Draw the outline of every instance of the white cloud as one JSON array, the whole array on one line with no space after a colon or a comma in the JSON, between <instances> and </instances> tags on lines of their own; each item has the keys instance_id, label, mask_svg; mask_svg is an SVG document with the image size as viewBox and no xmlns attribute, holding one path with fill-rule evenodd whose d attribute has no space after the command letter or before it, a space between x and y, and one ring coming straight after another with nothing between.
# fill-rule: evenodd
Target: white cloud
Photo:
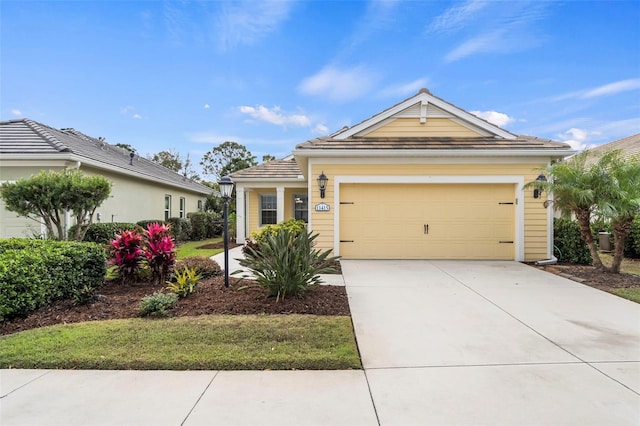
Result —
<instances>
[{"instance_id":1,"label":"white cloud","mask_svg":"<svg viewBox=\"0 0 640 426\"><path fill-rule=\"evenodd\" d=\"M141 115L136 113L137 114L133 114L132 117L132 118L137 119L142 119L142 116Z\"/></svg>"},{"instance_id":2,"label":"white cloud","mask_svg":"<svg viewBox=\"0 0 640 426\"><path fill-rule=\"evenodd\" d=\"M399 97L412 95L418 92L422 88L426 88L428 81L426 78L421 78L410 82L388 86L380 91L380 96L385 97Z\"/></svg>"},{"instance_id":3,"label":"white cloud","mask_svg":"<svg viewBox=\"0 0 640 426\"><path fill-rule=\"evenodd\" d=\"M636 90L640 89L640 78L630 79L617 81L600 86L566 93L548 99L553 102L561 101L571 99L586 99L617 94L619 93Z\"/></svg>"},{"instance_id":4,"label":"white cloud","mask_svg":"<svg viewBox=\"0 0 640 426\"><path fill-rule=\"evenodd\" d=\"M12 109L11 112L12 115L17 116L22 116L22 114L21 110L17 109Z\"/></svg>"},{"instance_id":5,"label":"white cloud","mask_svg":"<svg viewBox=\"0 0 640 426\"><path fill-rule=\"evenodd\" d=\"M376 74L363 66L357 66L349 68L340 68L333 66L327 66L315 74L306 78L299 85L298 90L305 94L325 97L334 101L346 101L355 99L360 97L370 90L378 78Z\"/></svg>"},{"instance_id":6,"label":"white cloud","mask_svg":"<svg viewBox=\"0 0 640 426\"><path fill-rule=\"evenodd\" d=\"M128 114L136 109L132 106L130 105L126 105L128 106L123 107L122 106L120 110L121 114Z\"/></svg>"},{"instance_id":7,"label":"white cloud","mask_svg":"<svg viewBox=\"0 0 640 426\"><path fill-rule=\"evenodd\" d=\"M312 133L321 135L325 135L328 134L329 130L327 126L319 123L312 129Z\"/></svg>"},{"instance_id":8,"label":"white cloud","mask_svg":"<svg viewBox=\"0 0 640 426\"><path fill-rule=\"evenodd\" d=\"M515 121L516 118L510 117L506 114L495 111L469 111L470 113L491 123L500 127L503 127Z\"/></svg>"},{"instance_id":9,"label":"white cloud","mask_svg":"<svg viewBox=\"0 0 640 426\"><path fill-rule=\"evenodd\" d=\"M288 17L293 4L291 1L282 0L256 1L245 0L237 2L224 2L218 18L218 23L216 27L219 31L218 38L221 50L225 51L231 49L240 44L250 45L269 34L276 31L279 27Z\"/></svg>"},{"instance_id":10,"label":"white cloud","mask_svg":"<svg viewBox=\"0 0 640 426\"><path fill-rule=\"evenodd\" d=\"M210 105L207 103L206 102L203 106L204 109L210 109Z\"/></svg>"},{"instance_id":11,"label":"white cloud","mask_svg":"<svg viewBox=\"0 0 640 426\"><path fill-rule=\"evenodd\" d=\"M597 132L589 132L589 131L577 128L571 128L565 132L557 135L559 139L563 142L568 143L573 150L582 151L594 147L595 145L591 143L588 143L592 136L597 136L601 133Z\"/></svg>"},{"instance_id":12,"label":"white cloud","mask_svg":"<svg viewBox=\"0 0 640 426\"><path fill-rule=\"evenodd\" d=\"M433 20L426 30L433 32L451 32L457 30L462 27L476 16L479 11L485 8L490 3L486 1L470 0L460 6L454 6L448 9L442 14L433 19Z\"/></svg>"},{"instance_id":13,"label":"white cloud","mask_svg":"<svg viewBox=\"0 0 640 426\"><path fill-rule=\"evenodd\" d=\"M623 80L611 83L591 89L582 94L581 98L590 98L615 94L628 91L640 89L640 78L635 79Z\"/></svg>"},{"instance_id":14,"label":"white cloud","mask_svg":"<svg viewBox=\"0 0 640 426\"><path fill-rule=\"evenodd\" d=\"M311 121L305 114L292 114L288 115L283 113L280 107L276 106L270 109L262 105L255 106L257 107L245 106L239 107L240 112L248 115L257 120L285 127L287 126L306 127L311 126Z\"/></svg>"}]
</instances>

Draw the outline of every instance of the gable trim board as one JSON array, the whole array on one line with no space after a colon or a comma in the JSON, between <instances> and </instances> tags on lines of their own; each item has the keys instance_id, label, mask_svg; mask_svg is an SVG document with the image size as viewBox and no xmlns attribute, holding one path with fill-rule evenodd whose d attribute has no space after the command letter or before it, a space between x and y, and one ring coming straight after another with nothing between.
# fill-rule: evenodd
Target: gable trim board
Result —
<instances>
[{"instance_id":1,"label":"gable trim board","mask_svg":"<svg viewBox=\"0 0 640 426\"><path fill-rule=\"evenodd\" d=\"M434 96L424 89L416 95L349 128L299 144L293 150L294 163L281 161L272 167L268 163L232 174L239 190L238 207L248 218L239 222L238 240L259 227L256 218L259 212L247 194L265 189L286 194L295 186L306 185L309 209L308 230L319 234L317 248L328 249L345 258L435 258L508 259L530 261L550 258L553 254L552 211L543 206L545 199L533 199L532 191L524 190L524 185L535 178L550 162L574 153L568 145L544 139L515 135ZM329 179L324 198L320 197L316 179L323 172ZM283 209L277 218L289 219L291 215ZM294 184L286 179L292 175L301 176Z\"/></svg>"}]
</instances>

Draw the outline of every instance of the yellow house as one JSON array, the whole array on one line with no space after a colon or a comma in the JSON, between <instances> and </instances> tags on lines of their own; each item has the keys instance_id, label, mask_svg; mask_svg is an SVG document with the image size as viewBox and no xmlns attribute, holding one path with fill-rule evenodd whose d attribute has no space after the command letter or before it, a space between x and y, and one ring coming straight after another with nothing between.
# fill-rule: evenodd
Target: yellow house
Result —
<instances>
[{"instance_id":1,"label":"yellow house","mask_svg":"<svg viewBox=\"0 0 640 426\"><path fill-rule=\"evenodd\" d=\"M423 89L419 93L349 128L345 127L332 135L311 140L296 146L292 156L233 173L232 177L236 184L237 240L240 244L255 230L262 226L293 218L306 220L309 230L319 234L318 248L329 249L346 259L497 259L531 261L550 258L553 254L552 209L546 208L546 193L534 198L533 190L524 190L524 185L538 177L542 168L573 153L568 145L544 139L513 134L451 104ZM321 192L319 183L326 178L325 190Z\"/></svg>"}]
</instances>

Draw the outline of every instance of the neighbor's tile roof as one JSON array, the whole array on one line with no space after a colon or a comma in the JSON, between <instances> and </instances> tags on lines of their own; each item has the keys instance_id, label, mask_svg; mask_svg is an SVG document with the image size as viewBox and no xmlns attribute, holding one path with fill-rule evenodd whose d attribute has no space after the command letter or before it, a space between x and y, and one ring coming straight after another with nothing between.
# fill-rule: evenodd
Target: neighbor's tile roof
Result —
<instances>
[{"instance_id":1,"label":"neighbor's tile roof","mask_svg":"<svg viewBox=\"0 0 640 426\"><path fill-rule=\"evenodd\" d=\"M296 179L301 178L302 174L295 160L292 156L290 156L284 159L275 160L235 172L231 174L231 177L235 179L254 179Z\"/></svg>"},{"instance_id":2,"label":"neighbor's tile roof","mask_svg":"<svg viewBox=\"0 0 640 426\"><path fill-rule=\"evenodd\" d=\"M586 161L588 165L597 162L598 158L609 151L617 150L621 150L621 157L627 159L637 155L640 159L640 133L601 145L588 150L589 155Z\"/></svg>"},{"instance_id":3,"label":"neighbor's tile roof","mask_svg":"<svg viewBox=\"0 0 640 426\"><path fill-rule=\"evenodd\" d=\"M297 145L295 149L306 150L324 150L328 149L343 150L359 150L363 149L372 150L383 150L387 149L400 150L408 149L437 150L446 149L450 150L465 149L483 150L500 149L554 149L565 150L570 147L566 144L545 139L527 136L518 136L517 139L504 139L491 137L463 138L437 137L404 137L400 138L378 137L352 137L342 140L338 140L331 137L322 137Z\"/></svg>"},{"instance_id":4,"label":"neighbor's tile roof","mask_svg":"<svg viewBox=\"0 0 640 426\"><path fill-rule=\"evenodd\" d=\"M21 119L0 122L0 154L25 154L36 159L43 154L50 154L64 156L70 154L96 162L115 170L127 171L147 180L161 181L190 190L204 194L211 193L211 189L149 160L136 155L131 166L129 152L121 148L109 144L99 139L88 136L74 129L56 129L29 119Z\"/></svg>"}]
</instances>

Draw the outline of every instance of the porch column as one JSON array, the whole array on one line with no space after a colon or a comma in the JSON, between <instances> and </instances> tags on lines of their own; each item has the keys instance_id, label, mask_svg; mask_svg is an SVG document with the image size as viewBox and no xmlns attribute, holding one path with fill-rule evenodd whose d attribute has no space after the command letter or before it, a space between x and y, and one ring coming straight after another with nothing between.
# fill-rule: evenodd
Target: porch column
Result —
<instances>
[{"instance_id":1,"label":"porch column","mask_svg":"<svg viewBox=\"0 0 640 426\"><path fill-rule=\"evenodd\" d=\"M244 186L237 185L236 188L236 243L243 244L245 240L246 230L246 223L245 194L245 190Z\"/></svg>"},{"instance_id":2,"label":"porch column","mask_svg":"<svg viewBox=\"0 0 640 426\"><path fill-rule=\"evenodd\" d=\"M278 186L277 188L276 186L277 198L277 223L283 222L284 220L284 194L285 190L283 186Z\"/></svg>"}]
</instances>

